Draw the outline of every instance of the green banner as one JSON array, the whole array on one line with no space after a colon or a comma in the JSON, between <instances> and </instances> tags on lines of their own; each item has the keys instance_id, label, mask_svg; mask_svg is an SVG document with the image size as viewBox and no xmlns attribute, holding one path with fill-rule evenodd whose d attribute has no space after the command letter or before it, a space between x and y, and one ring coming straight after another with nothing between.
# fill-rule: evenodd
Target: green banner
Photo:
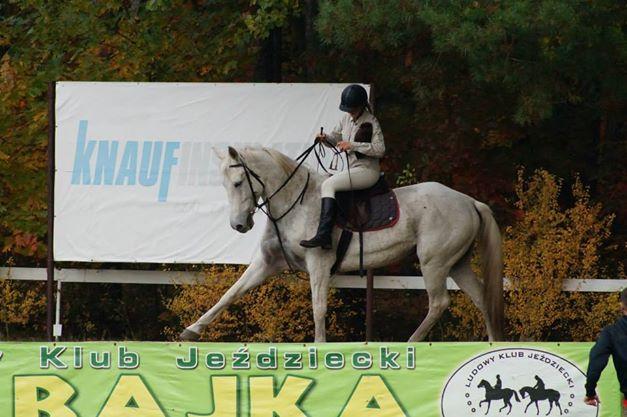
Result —
<instances>
[{"instance_id":1,"label":"green banner","mask_svg":"<svg viewBox=\"0 0 627 417\"><path fill-rule=\"evenodd\" d=\"M585 374L590 343L536 343L532 344L486 343L386 343L270 344L113 342L89 343L0 343L0 416L25 417L305 417L390 417L537 416L615 417L620 415L620 393L611 361L599 384L600 409L583 404Z\"/></svg>"}]
</instances>

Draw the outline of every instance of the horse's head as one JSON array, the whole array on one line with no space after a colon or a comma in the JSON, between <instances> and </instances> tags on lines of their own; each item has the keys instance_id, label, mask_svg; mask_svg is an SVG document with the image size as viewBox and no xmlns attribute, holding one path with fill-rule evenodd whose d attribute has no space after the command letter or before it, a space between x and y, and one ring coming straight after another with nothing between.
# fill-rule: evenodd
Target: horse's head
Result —
<instances>
[{"instance_id":1,"label":"horse's head","mask_svg":"<svg viewBox=\"0 0 627 417\"><path fill-rule=\"evenodd\" d=\"M242 164L247 163L236 149L228 146L228 154L214 147L213 149L221 161L220 168L223 178L223 185L227 193L230 207L230 224L232 228L241 233L245 233L251 229L254 225L253 216L255 205L263 191L262 185L251 175L247 176L244 168Z\"/></svg>"},{"instance_id":2,"label":"horse's head","mask_svg":"<svg viewBox=\"0 0 627 417\"><path fill-rule=\"evenodd\" d=\"M522 398L525 398L528 393L532 390L532 387L526 386L519 390L519 392Z\"/></svg>"},{"instance_id":3,"label":"horse's head","mask_svg":"<svg viewBox=\"0 0 627 417\"><path fill-rule=\"evenodd\" d=\"M479 388L483 388L481 387L488 389L486 388L491 388L491 386L488 381L484 380L481 380L477 387Z\"/></svg>"}]
</instances>

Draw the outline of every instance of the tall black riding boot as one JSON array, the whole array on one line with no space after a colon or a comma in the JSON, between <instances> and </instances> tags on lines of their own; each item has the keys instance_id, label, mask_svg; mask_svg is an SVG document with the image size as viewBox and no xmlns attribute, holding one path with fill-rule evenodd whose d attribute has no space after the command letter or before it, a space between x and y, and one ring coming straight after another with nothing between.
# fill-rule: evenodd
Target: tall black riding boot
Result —
<instances>
[{"instance_id":1,"label":"tall black riding boot","mask_svg":"<svg viewBox=\"0 0 627 417\"><path fill-rule=\"evenodd\" d=\"M335 198L323 197L321 203L321 210L320 219L316 235L312 239L300 241L300 245L308 248L320 246L325 249L332 249L331 235L335 221L336 207L336 202Z\"/></svg>"}]
</instances>

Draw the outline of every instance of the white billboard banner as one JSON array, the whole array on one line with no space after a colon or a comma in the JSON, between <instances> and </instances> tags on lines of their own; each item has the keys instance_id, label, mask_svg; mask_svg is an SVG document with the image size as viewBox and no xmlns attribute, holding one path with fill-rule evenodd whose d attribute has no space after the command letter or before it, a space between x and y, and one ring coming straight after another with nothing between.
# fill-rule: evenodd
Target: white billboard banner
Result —
<instances>
[{"instance_id":1,"label":"white billboard banner","mask_svg":"<svg viewBox=\"0 0 627 417\"><path fill-rule=\"evenodd\" d=\"M274 148L294 158L310 144L322 125L327 130L332 129L342 115L338 108L341 92L347 84L267 84L58 82L56 86L55 211L54 260L59 261L176 263L249 263L258 243L265 224L264 214L256 213L254 229L243 235L229 228L228 203L218 168L218 159L210 147L260 145Z\"/></svg>"}]
</instances>

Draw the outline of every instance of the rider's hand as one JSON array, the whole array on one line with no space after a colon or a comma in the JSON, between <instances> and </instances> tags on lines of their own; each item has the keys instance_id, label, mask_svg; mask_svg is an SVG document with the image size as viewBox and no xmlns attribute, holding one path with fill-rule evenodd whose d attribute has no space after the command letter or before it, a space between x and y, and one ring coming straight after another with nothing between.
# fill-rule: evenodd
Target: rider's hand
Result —
<instances>
[{"instance_id":1,"label":"rider's hand","mask_svg":"<svg viewBox=\"0 0 627 417\"><path fill-rule=\"evenodd\" d=\"M598 405L600 402L598 395L595 394L593 397L587 397L587 395L584 399L585 404L592 406L598 406Z\"/></svg>"},{"instance_id":2,"label":"rider's hand","mask_svg":"<svg viewBox=\"0 0 627 417\"><path fill-rule=\"evenodd\" d=\"M321 142L327 142L327 135L323 133L321 133L316 136L315 141L316 143Z\"/></svg>"},{"instance_id":3,"label":"rider's hand","mask_svg":"<svg viewBox=\"0 0 627 417\"><path fill-rule=\"evenodd\" d=\"M340 141L339 143L338 141L337 147L342 151L347 151L351 149L351 143L346 141Z\"/></svg>"}]
</instances>

